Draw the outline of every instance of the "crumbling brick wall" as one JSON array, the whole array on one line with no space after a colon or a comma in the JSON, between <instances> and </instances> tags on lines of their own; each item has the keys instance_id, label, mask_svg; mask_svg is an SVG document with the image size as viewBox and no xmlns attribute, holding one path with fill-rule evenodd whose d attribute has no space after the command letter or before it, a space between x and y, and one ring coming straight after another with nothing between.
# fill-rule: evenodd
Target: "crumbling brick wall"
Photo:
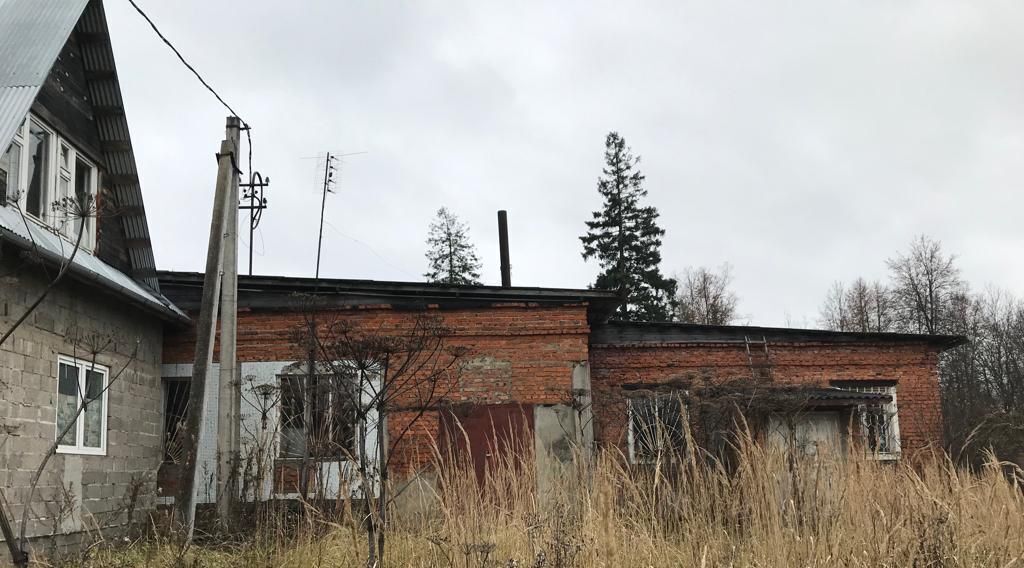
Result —
<instances>
[{"instance_id":1,"label":"crumbling brick wall","mask_svg":"<svg viewBox=\"0 0 1024 568\"><path fill-rule=\"evenodd\" d=\"M923 342L919 344L862 343L850 344L828 343L773 343L769 345L773 381L777 383L828 387L835 381L896 381L901 441L904 455L941 444L942 423L938 374L938 349ZM753 379L745 346L741 343L636 343L616 345L591 345L590 358L594 397L595 437L601 444L626 448L627 414L623 383L660 383L676 379L706 378L712 380Z\"/></svg>"}]
</instances>

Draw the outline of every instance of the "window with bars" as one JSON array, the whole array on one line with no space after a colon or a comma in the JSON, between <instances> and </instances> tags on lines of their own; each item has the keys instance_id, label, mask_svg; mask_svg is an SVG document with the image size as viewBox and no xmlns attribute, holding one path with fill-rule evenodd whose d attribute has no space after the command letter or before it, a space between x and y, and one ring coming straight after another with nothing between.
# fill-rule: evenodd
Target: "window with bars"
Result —
<instances>
[{"instance_id":1,"label":"window with bars","mask_svg":"<svg viewBox=\"0 0 1024 568\"><path fill-rule=\"evenodd\" d=\"M666 461L684 455L686 451L686 412L681 395L672 393L628 399L628 436L629 456L632 463L650 463L660 459Z\"/></svg>"},{"instance_id":2,"label":"window with bars","mask_svg":"<svg viewBox=\"0 0 1024 568\"><path fill-rule=\"evenodd\" d=\"M279 458L302 458L308 449L310 457L318 459L342 459L355 455L358 385L352 378L335 375L313 375L308 394L306 390L307 376L280 376L281 395L280 409ZM310 406L307 425L306 403L308 399Z\"/></svg>"},{"instance_id":3,"label":"window with bars","mask_svg":"<svg viewBox=\"0 0 1024 568\"><path fill-rule=\"evenodd\" d=\"M900 454L900 441L897 398L896 383L861 382L844 382L834 384L843 389L857 392L886 395L890 397L889 401L875 404L866 404L858 407L858 416L864 448L873 457L880 459L897 459Z\"/></svg>"}]
</instances>

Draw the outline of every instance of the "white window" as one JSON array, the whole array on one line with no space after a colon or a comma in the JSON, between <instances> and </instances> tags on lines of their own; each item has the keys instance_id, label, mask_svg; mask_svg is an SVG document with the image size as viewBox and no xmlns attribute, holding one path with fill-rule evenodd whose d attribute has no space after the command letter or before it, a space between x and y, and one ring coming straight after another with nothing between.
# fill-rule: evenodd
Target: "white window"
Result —
<instances>
[{"instance_id":1,"label":"white window","mask_svg":"<svg viewBox=\"0 0 1024 568\"><path fill-rule=\"evenodd\" d=\"M67 427L67 432L60 440L57 452L64 453L100 455L106 455L107 423L107 384L109 373L108 368L91 362L63 356L58 357L58 371L56 427L56 436L60 436Z\"/></svg>"},{"instance_id":2,"label":"white window","mask_svg":"<svg viewBox=\"0 0 1024 568\"><path fill-rule=\"evenodd\" d=\"M685 454L686 448L686 416L681 394L674 393L628 399L628 445L630 461L634 463L651 463L659 460L670 461Z\"/></svg>"},{"instance_id":3,"label":"white window","mask_svg":"<svg viewBox=\"0 0 1024 568\"><path fill-rule=\"evenodd\" d=\"M81 152L38 119L29 115L16 133L10 145L0 159L0 205L14 200L28 216L50 227L73 243L83 222L81 248L92 251L95 243L95 223L94 212L98 183L97 168ZM88 207L85 215L68 215L69 210L81 209L74 206L76 202Z\"/></svg>"},{"instance_id":4,"label":"white window","mask_svg":"<svg viewBox=\"0 0 1024 568\"><path fill-rule=\"evenodd\" d=\"M901 453L896 385L891 383L874 383L865 381L863 382L843 382L836 385L844 389L858 392L887 395L891 400L874 404L861 405L858 409L858 416L864 448L872 457L885 460L898 459Z\"/></svg>"},{"instance_id":5,"label":"white window","mask_svg":"<svg viewBox=\"0 0 1024 568\"><path fill-rule=\"evenodd\" d=\"M354 379L333 375L313 375L312 392L306 393L306 377L299 375L281 375L279 458L302 458L308 452L311 457L319 459L340 459L355 455L357 415L356 408L359 387ZM312 406L309 412L310 424L306 423L306 407L307 393Z\"/></svg>"}]
</instances>

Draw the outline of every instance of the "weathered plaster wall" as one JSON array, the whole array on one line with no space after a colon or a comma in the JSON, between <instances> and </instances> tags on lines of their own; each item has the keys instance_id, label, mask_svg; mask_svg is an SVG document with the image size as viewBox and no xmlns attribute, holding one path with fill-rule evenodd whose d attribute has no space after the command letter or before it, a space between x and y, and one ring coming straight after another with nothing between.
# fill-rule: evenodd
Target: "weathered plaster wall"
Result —
<instances>
[{"instance_id":1,"label":"weathered plaster wall","mask_svg":"<svg viewBox=\"0 0 1024 568\"><path fill-rule=\"evenodd\" d=\"M124 524L135 484L139 484L133 515L139 521L154 506L155 474L160 462L162 422L160 379L162 322L93 287L68 279L58 286L31 316L0 349L0 484L17 520L20 519L31 475L56 436L57 355L89 358L87 344L71 337L113 337L116 341L96 357L96 362L109 367L111 380L123 368L127 368L109 389L106 456L58 454L51 459L40 482L28 535L64 535L88 528ZM0 329L7 330L49 282L39 270L25 265L16 250L5 246L0 265Z\"/></svg>"}]
</instances>

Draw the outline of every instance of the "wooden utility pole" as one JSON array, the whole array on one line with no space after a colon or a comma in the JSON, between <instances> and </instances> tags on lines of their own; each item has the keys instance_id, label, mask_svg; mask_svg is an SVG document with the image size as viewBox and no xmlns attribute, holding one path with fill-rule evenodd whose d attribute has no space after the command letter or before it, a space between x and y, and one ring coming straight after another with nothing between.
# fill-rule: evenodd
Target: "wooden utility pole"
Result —
<instances>
[{"instance_id":1,"label":"wooden utility pole","mask_svg":"<svg viewBox=\"0 0 1024 568\"><path fill-rule=\"evenodd\" d=\"M224 213L223 256L221 269L220 304L219 310L221 323L217 434L217 509L219 525L223 529L228 529L233 515L236 501L239 446L238 434L240 398L240 375L238 371L236 352L237 318L237 288L238 266L237 256L238 198L239 180L236 170L231 177ZM239 156L240 120L235 117L229 117L227 129L228 140L233 146L233 156ZM238 170L234 163L231 168Z\"/></svg>"},{"instance_id":2,"label":"wooden utility pole","mask_svg":"<svg viewBox=\"0 0 1024 568\"><path fill-rule=\"evenodd\" d=\"M176 507L186 541L191 540L195 524L198 448L202 435L202 419L206 402L206 383L213 360L214 342L220 292L226 218L225 210L237 208L237 203L230 202L231 187L236 177L235 158L237 154L239 134L239 118L230 116L227 120L226 139L222 141L217 157L218 169L200 311L197 323L195 353L188 408L185 421L184 436L182 440L185 460Z\"/></svg>"}]
</instances>

